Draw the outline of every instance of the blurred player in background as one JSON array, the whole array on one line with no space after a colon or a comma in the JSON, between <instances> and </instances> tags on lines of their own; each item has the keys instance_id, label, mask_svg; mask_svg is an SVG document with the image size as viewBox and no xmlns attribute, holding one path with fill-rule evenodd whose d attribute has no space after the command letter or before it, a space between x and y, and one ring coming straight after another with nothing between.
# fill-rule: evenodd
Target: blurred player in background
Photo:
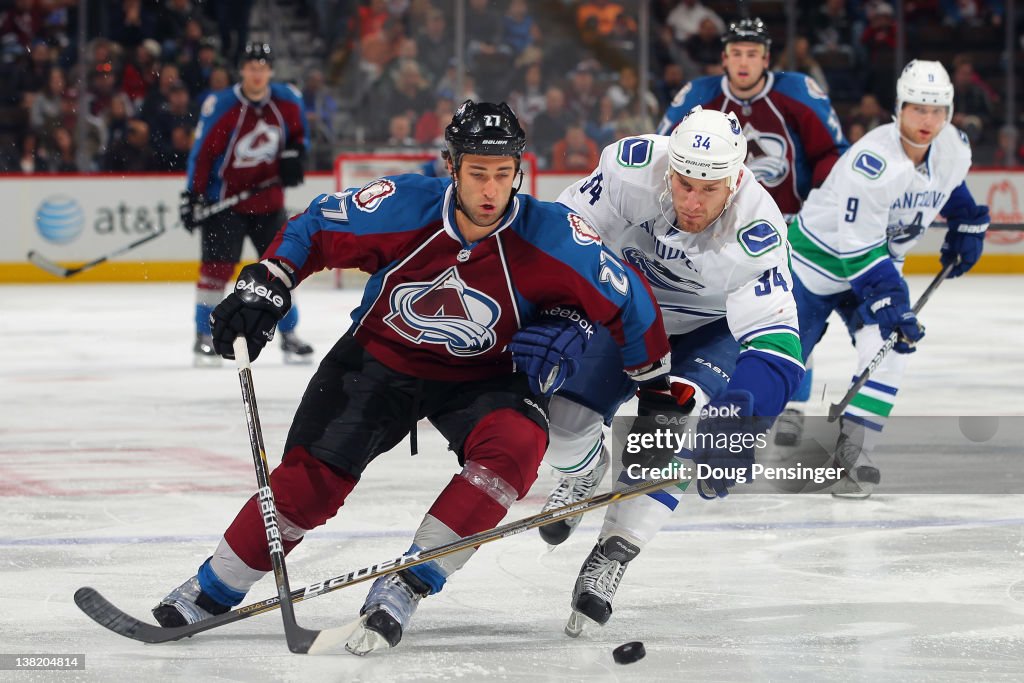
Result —
<instances>
[{"instance_id":1,"label":"blurred player in background","mask_svg":"<svg viewBox=\"0 0 1024 683\"><path fill-rule=\"evenodd\" d=\"M747 166L771 195L788 221L797 213L810 190L821 185L848 144L842 132L840 121L828 97L814 79L801 73L769 70L771 39L761 19L753 18L731 23L723 37L722 64L726 75L695 79L678 92L659 125L658 132L667 135L695 105L736 113L748 142ZM799 440L802 424L802 412L791 408L780 417L776 438L778 444L789 445ZM796 397L803 401L809 399L812 379L811 366L808 361L807 371Z\"/></svg>"},{"instance_id":2,"label":"blurred player in background","mask_svg":"<svg viewBox=\"0 0 1024 683\"><path fill-rule=\"evenodd\" d=\"M690 419L708 406L710 415L729 414L729 419L701 419L696 427L709 434L736 433L758 426L765 431L796 389L804 375L789 265L785 221L774 201L744 164L748 147L736 115L696 107L669 136L649 135L627 138L605 148L596 171L563 191L558 200L596 226L606 246L645 276L662 311L672 351L672 364L667 381L638 388L622 371L622 359L606 335L598 333L585 352L579 372L567 381L551 401L550 445L545 460L563 475L543 509L557 508L590 497L610 464L602 427L635 392L640 402L633 431L667 427L680 434ZM678 504L682 493L659 492L610 506L597 543L582 566L573 593L569 635L578 635L585 617L603 625L610 618L612 598L627 566L658 531ZM663 468L676 456L674 449L647 449L639 456L623 454L613 475L616 488L638 481L628 465ZM697 448L688 458L717 467L727 461L742 469L754 463L754 448L737 453ZM553 546L565 540L579 521L579 517L540 528L542 537ZM698 481L698 492L705 497L725 496L734 479Z\"/></svg>"},{"instance_id":3,"label":"blurred player in background","mask_svg":"<svg viewBox=\"0 0 1024 683\"><path fill-rule=\"evenodd\" d=\"M654 379L667 371L668 345L660 315L644 282L600 245L592 228L563 206L516 193L526 135L508 106L467 101L457 110L445 133L450 179L427 178L417 174L380 178L362 188L317 197L305 212L290 220L258 263L244 267L234 291L213 311L213 345L218 354L231 358L233 339L242 334L254 359L288 310L291 290L313 272L330 267L360 268L371 275L351 327L321 362L294 417L281 463L270 476L286 552L336 514L372 459L391 450L427 417L446 439L462 468L437 498L415 532L411 550L443 545L494 527L533 484L547 444L547 396L570 375L587 342L587 328L557 314L570 306L608 328L634 380ZM196 575L170 593L153 611L162 626L190 623L227 611L271 568L264 526L255 496L247 502ZM475 551L469 549L379 578L370 589L347 649L359 655L398 645L421 598L438 592Z\"/></svg>"},{"instance_id":4,"label":"blurred player in background","mask_svg":"<svg viewBox=\"0 0 1024 683\"><path fill-rule=\"evenodd\" d=\"M835 456L850 475L834 492L837 496L868 497L881 475L869 458L892 408L909 355L925 333L913 311L902 269L905 256L940 212L950 225L941 252L941 265L955 264L949 277L964 275L980 258L989 221L988 207L976 203L964 181L971 165L971 149L967 136L952 125L954 87L940 62L911 60L897 81L897 121L874 128L844 154L820 189L812 191L798 217L789 225L803 353L806 358L821 338L831 311L837 312L847 326L858 355L856 376L864 369L893 330L898 333L898 342L844 412Z\"/></svg>"},{"instance_id":5,"label":"blurred player in background","mask_svg":"<svg viewBox=\"0 0 1024 683\"><path fill-rule=\"evenodd\" d=\"M210 95L202 104L201 117L189 159L186 189L182 194L181 221L188 232L201 231L201 263L196 293L194 362L197 366L220 365L221 359L213 349L209 316L221 299L240 259L245 237L249 238L258 254L263 254L286 219L283 188L300 185L304 178L303 166L307 128L301 95L293 86L271 82L273 57L269 44L250 41L242 54L241 83ZM279 325L286 362L311 362L313 349L294 334L299 314L294 305ZM276 178L280 181L228 209L203 219L205 207Z\"/></svg>"}]
</instances>

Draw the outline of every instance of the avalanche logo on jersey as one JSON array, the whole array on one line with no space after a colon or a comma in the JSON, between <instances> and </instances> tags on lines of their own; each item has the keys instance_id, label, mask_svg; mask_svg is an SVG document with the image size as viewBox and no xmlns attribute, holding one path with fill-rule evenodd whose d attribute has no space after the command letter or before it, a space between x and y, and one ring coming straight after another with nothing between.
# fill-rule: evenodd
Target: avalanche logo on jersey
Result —
<instances>
[{"instance_id":1,"label":"avalanche logo on jersey","mask_svg":"<svg viewBox=\"0 0 1024 683\"><path fill-rule=\"evenodd\" d=\"M281 144L282 132L279 127L269 125L261 119L253 129L239 138L234 147L232 165L236 168L250 168L261 164L274 162Z\"/></svg>"},{"instance_id":2,"label":"avalanche logo on jersey","mask_svg":"<svg viewBox=\"0 0 1024 683\"><path fill-rule=\"evenodd\" d=\"M757 221L739 230L737 234L737 239L747 254L753 257L758 257L778 247L782 242L782 238L774 226L765 221Z\"/></svg>"},{"instance_id":3,"label":"avalanche logo on jersey","mask_svg":"<svg viewBox=\"0 0 1024 683\"><path fill-rule=\"evenodd\" d=\"M586 222L583 218L576 214L568 213L567 218L571 228L572 239L578 244L582 246L587 246L593 244L601 244L601 238L597 231Z\"/></svg>"},{"instance_id":4,"label":"avalanche logo on jersey","mask_svg":"<svg viewBox=\"0 0 1024 683\"><path fill-rule=\"evenodd\" d=\"M385 199L395 194L396 187L394 182L386 178L382 178L369 183L357 192L353 200L356 207L360 210L369 213L376 211Z\"/></svg>"},{"instance_id":5,"label":"avalanche logo on jersey","mask_svg":"<svg viewBox=\"0 0 1024 683\"><path fill-rule=\"evenodd\" d=\"M494 325L502 313L499 304L482 292L471 288L460 278L456 267L451 267L431 282L417 282L400 285L393 290L390 299L391 313L383 319L389 326L405 338L418 344L442 344L453 356L466 357L484 354L496 344Z\"/></svg>"},{"instance_id":6,"label":"avalanche logo on jersey","mask_svg":"<svg viewBox=\"0 0 1024 683\"><path fill-rule=\"evenodd\" d=\"M639 247L625 247L622 252L623 259L643 274L652 286L669 291L690 292L704 289L704 285L700 282L680 277L672 272L662 264L648 257Z\"/></svg>"},{"instance_id":7,"label":"avalanche logo on jersey","mask_svg":"<svg viewBox=\"0 0 1024 683\"><path fill-rule=\"evenodd\" d=\"M745 164L750 168L758 182L767 187L775 187L781 184L789 172L788 143L784 137L777 134L760 132L748 123L744 126L743 133L748 142L748 154Z\"/></svg>"}]
</instances>

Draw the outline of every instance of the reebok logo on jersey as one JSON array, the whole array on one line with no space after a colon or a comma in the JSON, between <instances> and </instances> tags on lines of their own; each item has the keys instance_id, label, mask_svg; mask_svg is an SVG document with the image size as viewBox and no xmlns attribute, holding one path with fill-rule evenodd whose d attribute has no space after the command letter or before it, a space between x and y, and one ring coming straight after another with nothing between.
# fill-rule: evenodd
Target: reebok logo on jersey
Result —
<instances>
[{"instance_id":1,"label":"reebok logo on jersey","mask_svg":"<svg viewBox=\"0 0 1024 683\"><path fill-rule=\"evenodd\" d=\"M236 290L251 296L246 296L243 294L243 299L251 301L255 298L261 298L280 308L284 306L284 300L282 296L275 294L267 287L263 285L256 285L251 280L246 282L239 280L236 284Z\"/></svg>"},{"instance_id":2,"label":"reebok logo on jersey","mask_svg":"<svg viewBox=\"0 0 1024 683\"><path fill-rule=\"evenodd\" d=\"M758 257L772 250L782 244L782 237L772 224L766 221L757 221L740 229L737 234L737 238L746 253L753 257Z\"/></svg>"},{"instance_id":3,"label":"reebok logo on jersey","mask_svg":"<svg viewBox=\"0 0 1024 683\"><path fill-rule=\"evenodd\" d=\"M559 306L543 310L541 314L542 316L562 318L569 320L579 326L586 335L588 339L592 338L594 332L594 328L591 322L576 310Z\"/></svg>"},{"instance_id":4,"label":"reebok logo on jersey","mask_svg":"<svg viewBox=\"0 0 1024 683\"><path fill-rule=\"evenodd\" d=\"M866 151L862 151L855 159L853 163L853 169L866 177L873 180L881 176L886 166L886 162L879 156L872 152Z\"/></svg>"}]
</instances>

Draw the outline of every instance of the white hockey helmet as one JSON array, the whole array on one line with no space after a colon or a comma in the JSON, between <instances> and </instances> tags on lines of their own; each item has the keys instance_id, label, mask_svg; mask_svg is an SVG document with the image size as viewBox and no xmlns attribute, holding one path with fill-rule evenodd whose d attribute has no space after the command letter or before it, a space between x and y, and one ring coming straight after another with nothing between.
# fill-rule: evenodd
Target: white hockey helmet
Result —
<instances>
[{"instance_id":1,"label":"white hockey helmet","mask_svg":"<svg viewBox=\"0 0 1024 683\"><path fill-rule=\"evenodd\" d=\"M671 169L684 176L704 180L728 179L728 186L731 192L736 189L742 167L747 155L747 143L736 115L715 110L706 110L698 106L693 108L672 132L669 147L669 164Z\"/></svg>"},{"instance_id":2,"label":"white hockey helmet","mask_svg":"<svg viewBox=\"0 0 1024 683\"><path fill-rule=\"evenodd\" d=\"M904 68L896 84L897 104L897 118L905 103L947 107L947 123L952 120L953 110L954 87L946 70L939 61L911 60Z\"/></svg>"}]
</instances>

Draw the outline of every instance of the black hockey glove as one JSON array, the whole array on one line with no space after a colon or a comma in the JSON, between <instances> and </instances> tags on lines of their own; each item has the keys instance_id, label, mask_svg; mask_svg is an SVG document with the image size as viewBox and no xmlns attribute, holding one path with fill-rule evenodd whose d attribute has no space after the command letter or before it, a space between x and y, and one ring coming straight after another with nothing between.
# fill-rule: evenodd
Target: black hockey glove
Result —
<instances>
[{"instance_id":1,"label":"black hockey glove","mask_svg":"<svg viewBox=\"0 0 1024 683\"><path fill-rule=\"evenodd\" d=\"M290 290L293 285L293 275L285 265L276 260L265 260L259 263L249 265L242 269L233 291L214 309L210 316L214 350L225 359L234 359L233 344L238 335L245 337L251 361L255 361L265 344L273 339L277 323L289 311L291 304Z\"/></svg>"},{"instance_id":2,"label":"black hockey glove","mask_svg":"<svg viewBox=\"0 0 1024 683\"><path fill-rule=\"evenodd\" d=\"M284 187L293 187L302 184L304 180L305 147L300 144L289 143L281 154L279 162L279 176Z\"/></svg>"},{"instance_id":3,"label":"black hockey glove","mask_svg":"<svg viewBox=\"0 0 1024 683\"><path fill-rule=\"evenodd\" d=\"M201 216L205 211L207 204L205 198L200 194L190 190L185 190L180 193L179 212L180 220L185 230L191 234L205 222L206 218Z\"/></svg>"}]
</instances>

